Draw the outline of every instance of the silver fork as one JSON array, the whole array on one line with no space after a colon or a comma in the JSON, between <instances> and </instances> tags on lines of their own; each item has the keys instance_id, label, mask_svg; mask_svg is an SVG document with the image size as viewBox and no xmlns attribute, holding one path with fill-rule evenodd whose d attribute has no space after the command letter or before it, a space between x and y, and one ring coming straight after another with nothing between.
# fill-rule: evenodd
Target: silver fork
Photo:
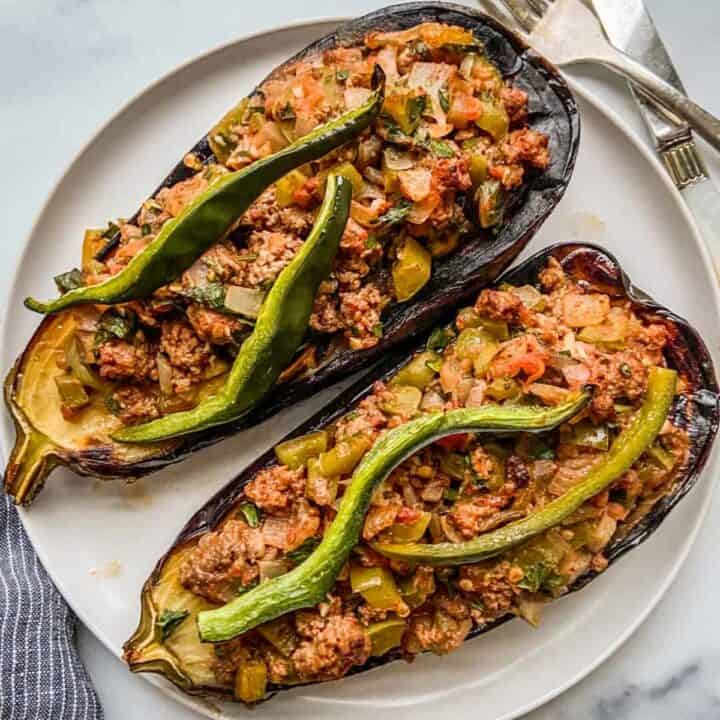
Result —
<instances>
[{"instance_id":1,"label":"silver fork","mask_svg":"<svg viewBox=\"0 0 720 720\"><path fill-rule=\"evenodd\" d=\"M506 22L511 18L525 40L559 66L587 62L600 63L635 83L639 90L662 105L675 119L680 118L685 121L714 148L720 151L720 120L691 100L684 94L639 63L615 48L607 39L595 15L579 0L480 0L494 11L495 15Z\"/></svg>"}]
</instances>

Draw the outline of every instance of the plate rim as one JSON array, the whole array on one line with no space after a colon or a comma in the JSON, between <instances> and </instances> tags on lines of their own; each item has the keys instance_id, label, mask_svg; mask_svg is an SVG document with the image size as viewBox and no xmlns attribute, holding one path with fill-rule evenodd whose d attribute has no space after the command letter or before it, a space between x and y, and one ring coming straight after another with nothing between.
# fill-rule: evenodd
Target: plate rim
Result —
<instances>
[{"instance_id":1,"label":"plate rim","mask_svg":"<svg viewBox=\"0 0 720 720\"><path fill-rule=\"evenodd\" d=\"M17 257L5 295L7 309L0 317L0 338L6 337L9 299L18 290L19 270L30 250L31 242L54 198L77 163L103 133L138 101L192 66L239 45L296 29L308 29L317 26L343 23L353 17L346 15L321 15L276 24L248 33L238 35L229 40L214 45L171 67L128 98L104 121L100 122L78 149L52 184L44 201L34 214L32 222L22 241L22 249ZM659 586L644 607L622 632L595 658L565 680L525 704L498 716L496 720L513 720L546 704L583 680L614 654L637 630L654 610L673 582L694 544L708 512L715 490L715 483L707 479L720 463L720 452L716 443L701 474L706 486L706 493L690 531L685 534L683 545ZM596 94L560 70L573 93L589 104L622 133L640 153L669 192L687 227L709 277L715 278L713 261L695 220L659 160L645 141L615 110L608 108ZM18 507L19 517L36 553L47 573L75 615L111 655L122 660L122 648L118 649L95 623L86 620L84 613L63 593L63 583L54 571L49 570L44 550L34 542L30 523L26 522L28 508ZM214 701L188 695L160 678L144 673L140 676L171 699L207 717L218 718L227 717ZM9 453L4 434L0 432L0 456L5 464ZM720 313L720 285L711 284L715 309ZM710 353L717 358L717 351L711 346Z\"/></svg>"}]
</instances>

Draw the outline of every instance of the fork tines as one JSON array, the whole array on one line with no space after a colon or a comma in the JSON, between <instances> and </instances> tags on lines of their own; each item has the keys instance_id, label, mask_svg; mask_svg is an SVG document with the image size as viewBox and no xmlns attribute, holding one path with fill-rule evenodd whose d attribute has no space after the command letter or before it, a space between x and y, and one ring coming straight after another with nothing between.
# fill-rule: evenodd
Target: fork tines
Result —
<instances>
[{"instance_id":1,"label":"fork tines","mask_svg":"<svg viewBox=\"0 0 720 720\"><path fill-rule=\"evenodd\" d=\"M538 22L543 16L553 0L501 0L502 4L524 30L529 33L533 31Z\"/></svg>"}]
</instances>

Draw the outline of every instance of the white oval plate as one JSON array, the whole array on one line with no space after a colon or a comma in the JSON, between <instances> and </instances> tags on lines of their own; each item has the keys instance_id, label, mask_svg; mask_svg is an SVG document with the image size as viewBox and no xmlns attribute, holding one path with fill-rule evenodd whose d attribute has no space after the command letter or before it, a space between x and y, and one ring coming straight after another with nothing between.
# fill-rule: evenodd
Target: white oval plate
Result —
<instances>
[{"instance_id":1,"label":"white oval plate","mask_svg":"<svg viewBox=\"0 0 720 720\"><path fill-rule=\"evenodd\" d=\"M371 711L378 718L417 720L441 712L483 720L515 717L547 701L589 673L630 635L656 604L686 556L709 502L711 469L696 489L681 503L652 538L584 590L549 607L538 631L517 620L469 643L447 657L422 656L411 666L401 663L338 682L286 692L252 712L254 717L332 718L343 712L349 720ZM83 150L56 187L30 235L11 290L2 332L2 365L7 370L37 324L37 316L22 309L22 298L31 292L40 297L53 295L52 276L77 262L83 230L137 207L150 189L219 116L278 63L337 24L337 19L297 25L239 40L187 63L143 92L106 125ZM258 427L135 484L101 483L57 470L32 508L22 512L23 521L47 570L83 622L115 655L137 624L140 586L190 514L251 460L328 399L333 390ZM529 248L533 250L563 240L598 242L614 252L635 282L695 325L712 348L718 348L718 298L712 271L688 215L662 170L641 143L576 87L582 109L583 139L574 178L563 201ZM162 681L155 681L174 697L212 718L248 716L245 708L191 699ZM2 434L2 451L6 458L15 434L6 416Z\"/></svg>"}]
</instances>

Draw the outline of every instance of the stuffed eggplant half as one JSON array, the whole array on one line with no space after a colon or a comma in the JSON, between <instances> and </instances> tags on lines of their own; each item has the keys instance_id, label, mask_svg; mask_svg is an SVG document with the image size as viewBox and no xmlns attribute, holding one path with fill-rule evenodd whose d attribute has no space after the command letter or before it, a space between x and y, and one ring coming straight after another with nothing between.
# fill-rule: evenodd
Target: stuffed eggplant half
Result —
<instances>
[{"instance_id":1,"label":"stuffed eggplant half","mask_svg":"<svg viewBox=\"0 0 720 720\"><path fill-rule=\"evenodd\" d=\"M63 464L79 473L104 478L135 477L158 469L261 419L377 360L404 340L431 327L446 309L496 277L525 245L561 198L572 172L580 135L576 104L557 70L490 18L458 5L418 3L387 8L346 24L285 62L233 109L184 158L134 216L85 233L81 267L55 277L61 296L46 302L28 298L26 306L47 315L6 380L5 397L16 423L17 439L5 476L5 488L19 503L31 501L54 466ZM297 281L290 293L283 277L313 234L328 232L323 222L342 232L338 248L329 243L313 265L317 282ZM348 212L339 207L323 219L321 205L332 175L353 188ZM277 323L290 309L291 335L279 331ZM272 372L254 382L271 356ZM275 324L272 341L259 325ZM317 268L330 265L322 278Z\"/></svg>"},{"instance_id":2,"label":"stuffed eggplant half","mask_svg":"<svg viewBox=\"0 0 720 720\"><path fill-rule=\"evenodd\" d=\"M194 515L143 587L140 624L124 650L131 670L158 672L189 693L219 694L252 704L293 685L330 680L424 652L443 654L516 615L536 625L543 605L588 583L624 553L645 540L696 481L719 425L718 387L707 349L692 327L633 287L612 256L593 246L560 245L535 255L446 319L412 352L388 357L374 382L361 382L253 464Z\"/></svg>"}]
</instances>

